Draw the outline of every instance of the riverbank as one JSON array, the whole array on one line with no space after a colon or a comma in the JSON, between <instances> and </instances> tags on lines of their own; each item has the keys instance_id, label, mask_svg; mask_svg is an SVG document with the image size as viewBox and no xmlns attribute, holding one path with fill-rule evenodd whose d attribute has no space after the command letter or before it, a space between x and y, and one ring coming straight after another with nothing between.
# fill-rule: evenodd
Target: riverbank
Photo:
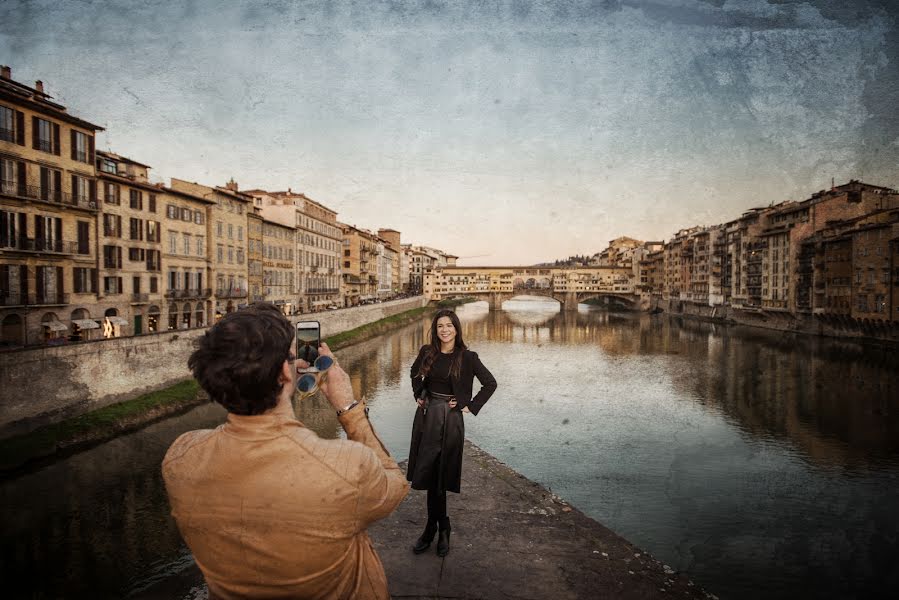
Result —
<instances>
[{"instance_id":1,"label":"riverbank","mask_svg":"<svg viewBox=\"0 0 899 600\"><path fill-rule=\"evenodd\" d=\"M424 492L412 491L393 514L372 526L369 531L385 569L392 598L414 599L477 598L484 600L519 598L542 600L601 598L635 599L678 598L708 599L714 596L556 496L547 489L521 475L486 452L467 441L462 476L462 494L448 494L448 510L452 520L451 552L444 558L437 557L434 548L416 557L410 549L423 527ZM209 597L197 566L192 562L182 572L130 596L137 599L166 598L201 600Z\"/></svg>"},{"instance_id":2,"label":"riverbank","mask_svg":"<svg viewBox=\"0 0 899 600\"><path fill-rule=\"evenodd\" d=\"M785 310L723 306L710 306L678 301L654 299L649 312L659 312L672 316L693 319L721 324L745 326L806 335L830 337L851 341L884 344L891 347L899 346L899 322L854 319L846 315L797 314Z\"/></svg>"},{"instance_id":3,"label":"riverbank","mask_svg":"<svg viewBox=\"0 0 899 600\"><path fill-rule=\"evenodd\" d=\"M0 472L7 473L44 461L50 461L96 445L164 419L183 413L208 400L194 379L185 379L171 386L54 423L48 424L29 432L0 440ZM391 330L421 319L426 314L434 310L432 304L396 314L325 338L326 343L334 350L374 338Z\"/></svg>"}]
</instances>

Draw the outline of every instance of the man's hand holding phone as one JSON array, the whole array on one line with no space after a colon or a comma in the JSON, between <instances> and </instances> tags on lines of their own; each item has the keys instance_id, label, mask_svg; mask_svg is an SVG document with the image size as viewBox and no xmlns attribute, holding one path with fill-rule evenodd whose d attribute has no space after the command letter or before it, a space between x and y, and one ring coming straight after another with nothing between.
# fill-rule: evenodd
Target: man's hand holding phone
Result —
<instances>
[{"instance_id":1,"label":"man's hand holding phone","mask_svg":"<svg viewBox=\"0 0 899 600\"><path fill-rule=\"evenodd\" d=\"M327 371L327 377L322 380L319 388L332 406L337 411L343 411L353 404L354 400L352 386L349 376L340 366L326 343L322 342L316 351L319 355L331 357L334 361ZM299 357L296 362L298 374L304 373L312 365Z\"/></svg>"}]
</instances>

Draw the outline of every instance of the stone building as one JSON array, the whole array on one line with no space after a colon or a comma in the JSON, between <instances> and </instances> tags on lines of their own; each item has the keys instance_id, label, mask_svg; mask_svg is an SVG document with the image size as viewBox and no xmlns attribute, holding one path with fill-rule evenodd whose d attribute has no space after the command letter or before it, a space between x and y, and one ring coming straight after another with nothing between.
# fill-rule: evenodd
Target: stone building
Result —
<instances>
[{"instance_id":1,"label":"stone building","mask_svg":"<svg viewBox=\"0 0 899 600\"><path fill-rule=\"evenodd\" d=\"M100 196L98 272L98 285L96 291L96 312L105 316L102 333L105 337L149 333L166 329L162 321L163 292L162 241L163 237L162 224L164 208L160 202L160 189L149 181L149 166L111 152L97 151L96 159Z\"/></svg>"},{"instance_id":2,"label":"stone building","mask_svg":"<svg viewBox=\"0 0 899 600\"><path fill-rule=\"evenodd\" d=\"M297 304L298 296L295 283L295 258L297 229L274 221L264 220L263 225L263 291L266 301L271 302L278 306L286 316L293 314L298 310Z\"/></svg>"},{"instance_id":3,"label":"stone building","mask_svg":"<svg viewBox=\"0 0 899 600\"><path fill-rule=\"evenodd\" d=\"M385 243L385 255L390 263L390 282L379 281L380 288L387 290L387 295L392 296L404 291L408 283L408 269L405 269L405 282L403 278L404 270L402 267L403 259L403 255L400 232L389 228L380 228L377 233L379 238Z\"/></svg>"},{"instance_id":4,"label":"stone building","mask_svg":"<svg viewBox=\"0 0 899 600\"><path fill-rule=\"evenodd\" d=\"M214 266L211 262L211 248L209 233L209 222L215 202L212 198L160 186L158 195L159 211L162 216L162 266L164 277L165 314L159 330L181 329L206 326L211 322L214 312L212 283L214 279Z\"/></svg>"},{"instance_id":5,"label":"stone building","mask_svg":"<svg viewBox=\"0 0 899 600\"><path fill-rule=\"evenodd\" d=\"M213 294L213 312L216 319L248 303L247 229L248 225L248 213L252 212L253 202L252 197L237 191L237 185L233 180L227 183L225 187L211 187L178 179L172 177L170 186L173 190L183 192L212 201L208 220L207 235L211 255L212 277L214 277Z\"/></svg>"},{"instance_id":6,"label":"stone building","mask_svg":"<svg viewBox=\"0 0 899 600\"><path fill-rule=\"evenodd\" d=\"M45 342L61 343L69 337L76 339L89 335L104 315L96 313L97 273L97 184L94 160L96 133L104 128L69 113L46 92L40 80L31 87L13 80L10 67L4 66L0 68L0 344L11 347Z\"/></svg>"},{"instance_id":7,"label":"stone building","mask_svg":"<svg viewBox=\"0 0 899 600\"><path fill-rule=\"evenodd\" d=\"M343 284L344 306L353 306L377 298L378 286L378 263L377 236L370 231L341 223L342 239L341 246L342 250L341 265Z\"/></svg>"},{"instance_id":8,"label":"stone building","mask_svg":"<svg viewBox=\"0 0 899 600\"><path fill-rule=\"evenodd\" d=\"M248 220L247 229L247 249L248 299L250 303L263 301L267 300L264 288L264 220L260 206L255 205L254 197L254 206L247 213Z\"/></svg>"}]
</instances>

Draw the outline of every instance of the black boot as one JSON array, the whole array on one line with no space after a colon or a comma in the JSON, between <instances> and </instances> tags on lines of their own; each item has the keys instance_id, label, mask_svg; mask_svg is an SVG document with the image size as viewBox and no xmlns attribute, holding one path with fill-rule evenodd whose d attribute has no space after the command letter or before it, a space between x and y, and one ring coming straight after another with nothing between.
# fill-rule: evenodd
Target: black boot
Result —
<instances>
[{"instance_id":1,"label":"black boot","mask_svg":"<svg viewBox=\"0 0 899 600\"><path fill-rule=\"evenodd\" d=\"M429 519L427 523L424 531L417 541L412 551L416 554L420 554L426 551L430 546L437 531L437 522Z\"/></svg>"},{"instance_id":2,"label":"black boot","mask_svg":"<svg viewBox=\"0 0 899 600\"><path fill-rule=\"evenodd\" d=\"M441 519L439 523L439 535L437 547L437 556L444 557L450 552L450 540L451 528L449 518Z\"/></svg>"}]
</instances>

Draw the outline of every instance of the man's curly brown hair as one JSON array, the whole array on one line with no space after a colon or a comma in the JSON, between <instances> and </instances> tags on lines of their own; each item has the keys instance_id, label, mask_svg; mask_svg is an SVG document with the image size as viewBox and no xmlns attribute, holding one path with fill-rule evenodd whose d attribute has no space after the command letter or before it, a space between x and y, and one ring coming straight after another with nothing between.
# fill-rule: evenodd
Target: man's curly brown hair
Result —
<instances>
[{"instance_id":1,"label":"man's curly brown hair","mask_svg":"<svg viewBox=\"0 0 899 600\"><path fill-rule=\"evenodd\" d=\"M292 325L275 306L269 303L254 303L248 307L228 314L207 331L188 360L188 365L193 375L212 400L219 403L230 412L239 415L258 415L274 407L282 387L279 377L284 361L289 357L294 334Z\"/></svg>"}]
</instances>

